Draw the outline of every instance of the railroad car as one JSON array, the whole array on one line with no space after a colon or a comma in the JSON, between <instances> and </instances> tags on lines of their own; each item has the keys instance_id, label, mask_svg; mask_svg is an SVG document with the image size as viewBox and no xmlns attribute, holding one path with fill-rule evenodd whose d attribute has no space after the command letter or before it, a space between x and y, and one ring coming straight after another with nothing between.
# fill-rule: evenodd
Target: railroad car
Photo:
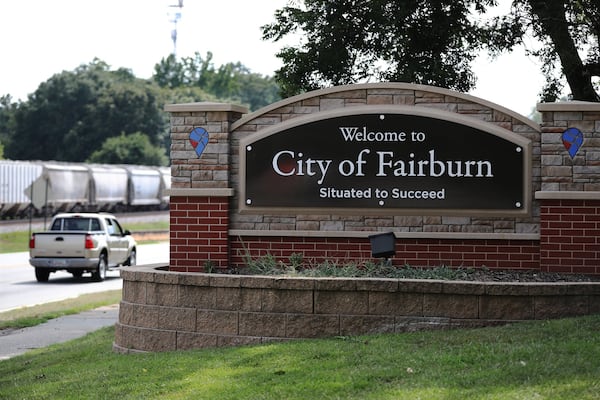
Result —
<instances>
[{"instance_id":1,"label":"railroad car","mask_svg":"<svg viewBox=\"0 0 600 400\"><path fill-rule=\"evenodd\" d=\"M52 161L22 161L0 160L0 218L22 218L27 216L52 215L58 212L85 211L91 212L104 211L118 212L167 209L170 199L166 192L171 186L170 168L155 166L71 163Z\"/></svg>"}]
</instances>

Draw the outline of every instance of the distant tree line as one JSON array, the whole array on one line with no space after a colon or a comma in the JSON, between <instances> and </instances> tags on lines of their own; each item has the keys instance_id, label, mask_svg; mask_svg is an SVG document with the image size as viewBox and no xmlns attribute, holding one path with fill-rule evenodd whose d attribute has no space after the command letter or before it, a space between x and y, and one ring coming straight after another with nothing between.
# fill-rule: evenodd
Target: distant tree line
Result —
<instances>
[{"instance_id":1,"label":"distant tree line","mask_svg":"<svg viewBox=\"0 0 600 400\"><path fill-rule=\"evenodd\" d=\"M121 68L112 71L108 64L98 59L69 71L56 74L41 84L25 101L13 102L9 94L0 97L0 158L20 160L51 160L77 162L120 163L150 165L167 165L169 143L168 116L164 111L164 104L207 101L236 102L254 110L279 99L279 89L273 78L252 73L240 63L231 63L215 68L211 61L213 56L209 52L205 60L198 54L177 61L172 55L156 63L154 76L148 80L136 78L129 69Z\"/></svg>"}]
</instances>

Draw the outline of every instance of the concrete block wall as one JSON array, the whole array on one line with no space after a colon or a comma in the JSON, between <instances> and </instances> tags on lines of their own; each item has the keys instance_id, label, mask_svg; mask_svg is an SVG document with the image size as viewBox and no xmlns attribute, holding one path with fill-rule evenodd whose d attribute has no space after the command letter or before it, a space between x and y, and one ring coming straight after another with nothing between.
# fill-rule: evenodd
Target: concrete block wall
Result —
<instances>
[{"instance_id":1,"label":"concrete block wall","mask_svg":"<svg viewBox=\"0 0 600 400\"><path fill-rule=\"evenodd\" d=\"M319 278L301 278L182 273L158 269L154 266L140 266L123 269L123 293L113 348L117 352L164 351L185 350L209 347L255 344L298 339L464 327L477 327L504 324L508 322L587 315L600 312L600 283L495 283L422 280Z\"/></svg>"}]
</instances>

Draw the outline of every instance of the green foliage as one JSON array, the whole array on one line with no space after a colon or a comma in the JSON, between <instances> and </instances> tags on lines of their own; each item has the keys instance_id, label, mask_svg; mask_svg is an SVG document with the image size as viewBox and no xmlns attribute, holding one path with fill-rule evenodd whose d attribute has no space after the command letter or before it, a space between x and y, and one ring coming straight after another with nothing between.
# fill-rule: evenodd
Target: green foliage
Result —
<instances>
[{"instance_id":1,"label":"green foliage","mask_svg":"<svg viewBox=\"0 0 600 400\"><path fill-rule=\"evenodd\" d=\"M165 117L157 100L157 87L149 84L144 80L135 78L130 70L122 69L111 71L106 63L95 59L90 65L82 65L72 72L65 71L55 75L39 86L37 90L14 110L14 128L11 133L11 138L19 138L8 142L6 149L6 156L13 159L37 159L44 160L53 159L62 161L83 162L108 138L118 136L123 132L127 134L142 132L148 136L152 144L157 146L164 143L167 130Z\"/></svg>"},{"instance_id":2,"label":"green foliage","mask_svg":"<svg viewBox=\"0 0 600 400\"><path fill-rule=\"evenodd\" d=\"M276 80L281 85L284 96L333 85L356 83L369 79L380 81L401 81L434 85L466 92L474 86L475 80L470 64L483 46L487 30L471 16L482 13L494 1L484 0L399 1L395 0L345 0L333 2L326 0L306 0L292 3L276 12L274 23L263 26L263 38L278 41L286 36L300 32L306 36L298 47L286 47L277 56L283 60L283 67L276 72Z\"/></svg>"},{"instance_id":3,"label":"green foliage","mask_svg":"<svg viewBox=\"0 0 600 400\"><path fill-rule=\"evenodd\" d=\"M575 100L600 101L598 93L598 79L594 85L593 77L600 78L600 3L596 0L579 0L575 1L555 0L514 0L509 15L497 17L494 21L494 36L491 41L493 50L497 52L512 48L517 44L523 43L525 37L534 37L539 45L527 46L526 51L541 60L541 70L546 78L546 83L540 94L542 101L556 101L567 82L571 90L571 97Z\"/></svg>"},{"instance_id":4,"label":"green foliage","mask_svg":"<svg viewBox=\"0 0 600 400\"><path fill-rule=\"evenodd\" d=\"M261 275L274 275L283 274L285 270L283 264L278 263L277 259L271 254L268 254L264 256L259 258L253 259L248 255L246 255L246 266L248 273L252 274Z\"/></svg>"},{"instance_id":5,"label":"green foliage","mask_svg":"<svg viewBox=\"0 0 600 400\"><path fill-rule=\"evenodd\" d=\"M259 74L253 73L241 63L228 63L215 68L212 62L213 54L209 51L204 59L197 51L193 57L185 57L178 61L173 54L156 64L153 79L160 87L174 89L195 87L219 100L239 103L247 105L252 111L281 99L277 96L279 89L273 77L264 77Z\"/></svg>"},{"instance_id":6,"label":"green foliage","mask_svg":"<svg viewBox=\"0 0 600 400\"><path fill-rule=\"evenodd\" d=\"M119 164L152 165L168 165L168 159L163 148L153 146L148 136L140 132L137 132L127 135L123 132L120 136L108 138L98 150L94 151L86 161L92 163Z\"/></svg>"},{"instance_id":7,"label":"green foliage","mask_svg":"<svg viewBox=\"0 0 600 400\"><path fill-rule=\"evenodd\" d=\"M140 159L142 164L166 165L165 155L170 146L168 114L164 112L164 105L205 101L218 102L232 102L246 105L253 110L279 100L278 87L273 78L252 73L240 63L229 63L218 68L213 67L211 52L205 60L197 54L193 57L187 57L177 62L172 54L155 66L155 74L150 81L136 78L129 69L121 68L113 71L104 61L95 59L87 65L81 65L73 71L62 71L41 84L24 102L12 103L10 95L0 96L0 151L4 150L4 156L11 159L53 160L77 162L96 160L132 163ZM147 139L138 140L137 134L143 134ZM126 140L122 135L128 138L133 134L136 140ZM127 145L126 149L116 149L120 145Z\"/></svg>"},{"instance_id":8,"label":"green foliage","mask_svg":"<svg viewBox=\"0 0 600 400\"><path fill-rule=\"evenodd\" d=\"M14 127L14 111L18 104L13 103L10 95L0 96L0 159L4 159L4 150L6 146L11 140L11 132Z\"/></svg>"},{"instance_id":9,"label":"green foliage","mask_svg":"<svg viewBox=\"0 0 600 400\"><path fill-rule=\"evenodd\" d=\"M428 0L424 1L376 0L306 0L291 2L285 7L275 12L275 22L263 26L263 39L278 41L290 35L303 34L303 40L299 45L284 47L277 56L283 61L283 67L275 73L283 97L328 86L369 81L401 81L439 86L465 92L474 87L476 81L471 68L471 63L482 49L486 48L494 55L511 50L516 46L527 42L527 52L541 60L541 72L547 77L547 83L540 94L543 101L554 101L567 81L575 100L599 101L600 53L599 41L600 27L600 3L596 0L514 0L508 14L486 20L485 12L495 12L496 0ZM526 40L533 37L535 41Z\"/></svg>"},{"instance_id":10,"label":"green foliage","mask_svg":"<svg viewBox=\"0 0 600 400\"><path fill-rule=\"evenodd\" d=\"M467 279L475 270L470 268L452 268L445 266L440 266L432 268L419 268L406 265L401 267L395 266L384 260L377 262L369 260L342 263L329 260L312 264L308 263L302 253L294 253L289 257L288 264L268 253L260 257L253 258L247 253L245 257L246 267L238 272L256 275L285 275L315 277L346 277L410 279L425 279L458 280Z\"/></svg>"},{"instance_id":11,"label":"green foliage","mask_svg":"<svg viewBox=\"0 0 600 400\"><path fill-rule=\"evenodd\" d=\"M294 341L250 346L145 354L117 354L112 351L115 328L106 328L70 342L32 351L22 356L0 362L0 398L5 399L221 399L461 399L529 399L578 400L597 399L600 391L600 316L593 316L552 321L538 321L491 328L375 335Z\"/></svg>"},{"instance_id":12,"label":"green foliage","mask_svg":"<svg viewBox=\"0 0 600 400\"><path fill-rule=\"evenodd\" d=\"M215 263L211 260L206 260L204 263L204 272L209 273L213 273L216 267Z\"/></svg>"}]
</instances>

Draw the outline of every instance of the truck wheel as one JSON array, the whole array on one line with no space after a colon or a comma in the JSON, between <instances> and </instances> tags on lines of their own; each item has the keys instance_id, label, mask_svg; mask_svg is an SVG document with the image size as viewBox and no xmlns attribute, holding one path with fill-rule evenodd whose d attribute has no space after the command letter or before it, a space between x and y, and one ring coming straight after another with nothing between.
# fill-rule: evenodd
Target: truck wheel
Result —
<instances>
[{"instance_id":1,"label":"truck wheel","mask_svg":"<svg viewBox=\"0 0 600 400\"><path fill-rule=\"evenodd\" d=\"M96 269L92 274L92 280L98 282L102 281L106 278L107 268L108 268L107 263L106 255L105 253L101 253L99 259L98 265Z\"/></svg>"},{"instance_id":2,"label":"truck wheel","mask_svg":"<svg viewBox=\"0 0 600 400\"><path fill-rule=\"evenodd\" d=\"M124 265L127 266L135 266L137 261L136 256L137 258L136 250L137 249L133 248L130 253L130 254L128 258L125 262Z\"/></svg>"},{"instance_id":3,"label":"truck wheel","mask_svg":"<svg viewBox=\"0 0 600 400\"><path fill-rule=\"evenodd\" d=\"M39 282L48 282L50 273L50 271L40 268L35 268L35 272L36 280Z\"/></svg>"}]
</instances>

